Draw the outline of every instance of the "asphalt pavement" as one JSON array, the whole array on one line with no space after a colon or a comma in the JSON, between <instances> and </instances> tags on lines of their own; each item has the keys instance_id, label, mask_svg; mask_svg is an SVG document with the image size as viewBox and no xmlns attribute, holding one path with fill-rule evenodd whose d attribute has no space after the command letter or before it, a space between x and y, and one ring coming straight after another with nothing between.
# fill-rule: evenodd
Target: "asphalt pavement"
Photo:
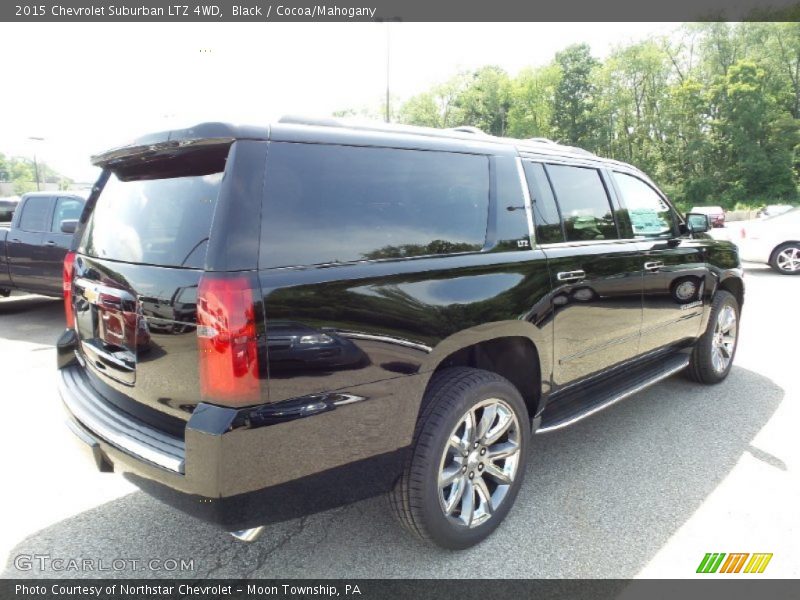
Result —
<instances>
[{"instance_id":1,"label":"asphalt pavement","mask_svg":"<svg viewBox=\"0 0 800 600\"><path fill-rule=\"evenodd\" d=\"M746 296L739 349L731 376L721 385L704 387L675 376L570 428L534 437L530 460L516 505L496 533L476 548L456 553L427 547L409 536L394 522L383 497L268 527L261 539L248 545L150 498L116 475L96 473L67 432L55 385L55 339L64 325L60 301L20 296L0 300L0 419L4 426L0 446L4 493L0 502L0 549L7 558L3 577L170 576L194 577L503 577L526 578L561 577L691 577L706 552L771 552L774 556L762 577L798 577L800 573L800 444L796 443L800 414L800 389L796 342L800 337L800 277L785 277L755 264L746 270Z\"/></svg>"}]
</instances>

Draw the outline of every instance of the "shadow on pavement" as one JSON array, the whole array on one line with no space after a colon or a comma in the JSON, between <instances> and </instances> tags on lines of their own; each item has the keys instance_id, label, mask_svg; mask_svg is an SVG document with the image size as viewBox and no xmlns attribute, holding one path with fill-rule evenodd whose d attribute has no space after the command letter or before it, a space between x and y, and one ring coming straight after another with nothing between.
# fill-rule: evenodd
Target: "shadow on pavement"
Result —
<instances>
[{"instance_id":1,"label":"shadow on pavement","mask_svg":"<svg viewBox=\"0 0 800 600\"><path fill-rule=\"evenodd\" d=\"M13 295L7 298L0 298L0 338L9 340L30 342L54 346L58 337L65 325L63 300L35 295Z\"/></svg>"},{"instance_id":2,"label":"shadow on pavement","mask_svg":"<svg viewBox=\"0 0 800 600\"><path fill-rule=\"evenodd\" d=\"M423 546L393 523L385 499L376 498L316 515L269 526L260 541L249 545L236 542L213 527L177 512L137 492L58 523L25 539L12 551L4 577L102 576L109 573L17 571L12 562L15 555L39 553L53 557L103 559L194 559L194 570L183 574L158 571L120 572L114 576L261 577L530 577L633 577L717 487L746 451L759 459L750 442L779 406L785 391L760 374L735 367L726 383L705 388L676 376L568 429L535 437L524 486L506 522L485 543L464 552L448 552ZM768 455L759 458L778 469L785 466L779 457Z\"/></svg>"}]
</instances>

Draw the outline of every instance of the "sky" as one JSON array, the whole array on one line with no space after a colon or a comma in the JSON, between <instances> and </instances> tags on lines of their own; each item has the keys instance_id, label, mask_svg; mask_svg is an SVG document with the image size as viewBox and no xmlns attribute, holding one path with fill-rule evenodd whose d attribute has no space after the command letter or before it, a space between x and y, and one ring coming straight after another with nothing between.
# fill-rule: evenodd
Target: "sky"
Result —
<instances>
[{"instance_id":1,"label":"sky","mask_svg":"<svg viewBox=\"0 0 800 600\"><path fill-rule=\"evenodd\" d=\"M388 37L391 96L403 100L453 76L457 71L497 64L513 75L524 67L547 64L557 51L573 43L586 42L600 59L618 45L672 32L678 24L662 23L277 23L75 23L1 23L0 28L0 55L3 59L0 119L0 151L6 155L37 156L65 175L79 181L93 181L98 171L90 165L90 155L125 143L143 134L208 121L266 124L285 115L327 116L337 110L379 105L386 93Z\"/></svg>"}]
</instances>

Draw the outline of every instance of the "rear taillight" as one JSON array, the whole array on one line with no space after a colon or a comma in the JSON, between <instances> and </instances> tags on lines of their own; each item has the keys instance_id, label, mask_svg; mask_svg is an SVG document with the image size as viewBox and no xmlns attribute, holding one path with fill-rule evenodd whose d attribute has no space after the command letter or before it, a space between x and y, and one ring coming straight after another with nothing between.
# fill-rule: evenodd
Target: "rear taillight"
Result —
<instances>
[{"instance_id":1,"label":"rear taillight","mask_svg":"<svg viewBox=\"0 0 800 600\"><path fill-rule=\"evenodd\" d=\"M75 252L68 252L64 258L63 267L63 291L65 311L66 327L70 329L74 328L74 315L72 303L72 288L74 268L75 256Z\"/></svg>"},{"instance_id":2,"label":"rear taillight","mask_svg":"<svg viewBox=\"0 0 800 600\"><path fill-rule=\"evenodd\" d=\"M203 400L208 402L240 406L259 403L261 399L261 386L259 375L257 348L257 331L255 315L255 300L252 282L248 277L207 274L201 279L198 289L197 310L199 362L201 393Z\"/></svg>"}]
</instances>

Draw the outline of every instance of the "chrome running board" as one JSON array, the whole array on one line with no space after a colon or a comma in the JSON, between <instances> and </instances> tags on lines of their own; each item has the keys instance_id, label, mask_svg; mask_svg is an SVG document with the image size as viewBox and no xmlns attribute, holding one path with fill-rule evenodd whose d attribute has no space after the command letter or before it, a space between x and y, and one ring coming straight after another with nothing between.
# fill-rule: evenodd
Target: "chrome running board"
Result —
<instances>
[{"instance_id":1,"label":"chrome running board","mask_svg":"<svg viewBox=\"0 0 800 600\"><path fill-rule=\"evenodd\" d=\"M635 371L631 374L622 375L614 378L610 384L607 380L587 387L555 399L544 410L541 427L535 433L548 433L571 425L607 408L684 369L689 364L689 355L679 354L667 358L654 365Z\"/></svg>"}]
</instances>

